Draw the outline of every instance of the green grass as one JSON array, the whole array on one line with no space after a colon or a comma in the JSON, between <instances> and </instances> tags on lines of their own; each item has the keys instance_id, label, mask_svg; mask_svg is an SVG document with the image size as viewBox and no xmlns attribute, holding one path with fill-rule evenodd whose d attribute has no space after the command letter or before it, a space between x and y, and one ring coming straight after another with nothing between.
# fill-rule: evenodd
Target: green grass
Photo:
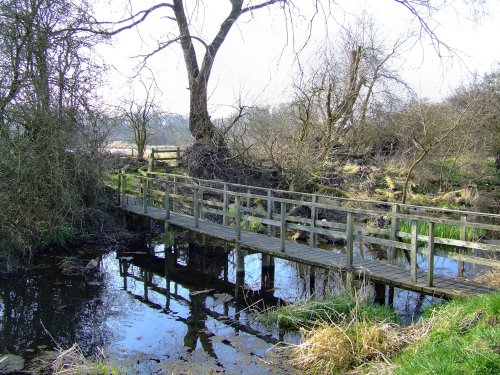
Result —
<instances>
[{"instance_id":1,"label":"green grass","mask_svg":"<svg viewBox=\"0 0 500 375\"><path fill-rule=\"evenodd\" d=\"M303 327L310 327L320 322L338 322L347 321L352 319L379 322L399 322L398 318L393 310L387 307L376 305L370 302L358 303L353 296L345 295L347 296L333 297L323 301L310 300L303 302L299 302L289 305L272 308L262 313L259 319L265 324L278 323L281 328L293 330Z\"/></svg>"},{"instance_id":2,"label":"green grass","mask_svg":"<svg viewBox=\"0 0 500 375\"><path fill-rule=\"evenodd\" d=\"M436 223L434 227L435 229L435 237L454 239L459 240L460 238L460 227L456 225ZM486 230L478 228L466 228L466 241L474 241L485 236L486 234ZM428 235L429 231L428 223L424 221L417 221L417 231L419 235ZM411 233L411 221L407 220L400 220L399 225L399 231L402 232Z\"/></svg>"},{"instance_id":3,"label":"green grass","mask_svg":"<svg viewBox=\"0 0 500 375\"><path fill-rule=\"evenodd\" d=\"M104 362L105 361L97 361L99 362L92 363L89 370L91 375L116 375L125 374L118 366Z\"/></svg>"},{"instance_id":4,"label":"green grass","mask_svg":"<svg viewBox=\"0 0 500 375\"><path fill-rule=\"evenodd\" d=\"M396 374L500 374L500 293L478 296L462 300L455 300L438 307L432 316L430 310L425 318L433 320L430 331L426 337L418 342L406 348L400 355L396 356L393 360L398 367Z\"/></svg>"},{"instance_id":5,"label":"green grass","mask_svg":"<svg viewBox=\"0 0 500 375\"><path fill-rule=\"evenodd\" d=\"M301 328L302 341L299 345L289 344L291 363L308 373L321 374L336 374L351 370L356 373L425 374L500 374L500 292L489 294L454 300L427 309L422 320L407 326L402 326L392 310L367 303L359 304L351 297L333 298L325 302L310 301L289 306L276 308L265 313L263 318L270 322L278 321L283 325Z\"/></svg>"},{"instance_id":6,"label":"green grass","mask_svg":"<svg viewBox=\"0 0 500 375\"><path fill-rule=\"evenodd\" d=\"M260 223L259 221L251 220L249 221L248 222L248 227L249 231L257 233L265 233L266 228L264 224ZM230 204L229 207L229 212L233 214L236 214L236 205L234 204ZM245 220L241 220L240 224L240 228L244 230L248 229L247 228L247 221ZM236 224L231 224L232 228Z\"/></svg>"}]
</instances>

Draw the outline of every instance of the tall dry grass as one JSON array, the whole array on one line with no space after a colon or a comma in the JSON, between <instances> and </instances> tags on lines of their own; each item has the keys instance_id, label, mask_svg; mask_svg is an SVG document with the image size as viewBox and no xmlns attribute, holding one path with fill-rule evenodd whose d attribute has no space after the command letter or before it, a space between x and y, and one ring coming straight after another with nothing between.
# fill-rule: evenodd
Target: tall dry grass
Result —
<instances>
[{"instance_id":1,"label":"tall dry grass","mask_svg":"<svg viewBox=\"0 0 500 375\"><path fill-rule=\"evenodd\" d=\"M86 359L80 347L76 343L68 349L60 349L57 357L52 364L52 370L54 375L79 375L83 374L102 375L117 375L123 372L115 366L108 363L107 362L104 352L100 351L93 361Z\"/></svg>"}]
</instances>

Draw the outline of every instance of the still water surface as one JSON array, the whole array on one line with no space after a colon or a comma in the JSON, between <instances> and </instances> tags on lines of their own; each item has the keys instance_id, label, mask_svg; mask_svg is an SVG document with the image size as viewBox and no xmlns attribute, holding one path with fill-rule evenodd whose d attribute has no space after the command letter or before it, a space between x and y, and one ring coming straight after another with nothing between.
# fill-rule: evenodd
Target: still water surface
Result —
<instances>
[{"instance_id":1,"label":"still water surface","mask_svg":"<svg viewBox=\"0 0 500 375\"><path fill-rule=\"evenodd\" d=\"M130 373L222 373L235 374L296 373L272 348L280 342L299 342L298 333L280 331L277 327L266 327L258 321L256 311L267 306L308 299L312 296L320 298L333 294L339 289L340 276L315 269L312 279L310 267L279 259L274 259L274 268L262 267L262 254L246 253L244 284L236 277L235 252L222 242L211 242L206 239L195 241L187 236L178 235L174 246L165 248L161 241L153 241L117 251L111 251L99 257L97 266L82 273L82 269L71 265L88 263L79 258L47 257L27 272L0 281L0 353L9 353L31 356L42 351L68 347L77 342L86 355L92 355L101 347L111 360L128 368ZM394 305L400 314L410 320L425 306L436 301L429 297L422 298L416 294L396 289ZM449 266L441 265L445 273Z\"/></svg>"}]
</instances>

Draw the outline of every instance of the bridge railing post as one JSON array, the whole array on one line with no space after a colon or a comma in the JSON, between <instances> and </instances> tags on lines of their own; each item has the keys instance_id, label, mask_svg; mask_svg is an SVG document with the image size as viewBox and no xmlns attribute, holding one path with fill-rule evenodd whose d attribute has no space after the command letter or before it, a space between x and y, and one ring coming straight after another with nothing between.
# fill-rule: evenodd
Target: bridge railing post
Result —
<instances>
[{"instance_id":1,"label":"bridge railing post","mask_svg":"<svg viewBox=\"0 0 500 375\"><path fill-rule=\"evenodd\" d=\"M272 190L268 188L267 193L267 218L268 220L272 220L273 216L274 205ZM274 226L268 223L267 228L267 235L270 236L274 236Z\"/></svg>"},{"instance_id":2,"label":"bridge railing post","mask_svg":"<svg viewBox=\"0 0 500 375\"><path fill-rule=\"evenodd\" d=\"M198 228L199 226L199 196L198 191L199 193L198 186L194 186L193 191L193 216L194 218L195 228Z\"/></svg>"},{"instance_id":3,"label":"bridge railing post","mask_svg":"<svg viewBox=\"0 0 500 375\"><path fill-rule=\"evenodd\" d=\"M226 226L228 225L229 202L228 189L228 184L226 183L224 183L223 188L223 225Z\"/></svg>"},{"instance_id":4,"label":"bridge railing post","mask_svg":"<svg viewBox=\"0 0 500 375\"><path fill-rule=\"evenodd\" d=\"M240 202L240 198L237 194L235 197L235 204L236 208L235 219L236 239L236 240L238 244L241 240L241 213Z\"/></svg>"},{"instance_id":5,"label":"bridge railing post","mask_svg":"<svg viewBox=\"0 0 500 375\"><path fill-rule=\"evenodd\" d=\"M174 213L175 211L176 213L178 205L177 202L178 191L177 178L176 176L173 176L173 192L174 196L173 199L173 203L172 207Z\"/></svg>"},{"instance_id":6,"label":"bridge railing post","mask_svg":"<svg viewBox=\"0 0 500 375\"><path fill-rule=\"evenodd\" d=\"M171 206L170 197L170 188L168 180L166 181L165 182L165 208L166 212L165 219L168 220L170 219L170 210Z\"/></svg>"},{"instance_id":7,"label":"bridge railing post","mask_svg":"<svg viewBox=\"0 0 500 375\"><path fill-rule=\"evenodd\" d=\"M280 223L280 248L282 252L285 252L286 236L286 203L283 201L281 201Z\"/></svg>"},{"instance_id":8,"label":"bridge railing post","mask_svg":"<svg viewBox=\"0 0 500 375\"><path fill-rule=\"evenodd\" d=\"M142 177L143 183L143 213L147 213L148 199L148 183L149 185L148 178L146 177Z\"/></svg>"},{"instance_id":9,"label":"bridge railing post","mask_svg":"<svg viewBox=\"0 0 500 375\"><path fill-rule=\"evenodd\" d=\"M311 214L310 231L310 246L312 247L316 247L317 245L317 234L315 230L317 217L317 209L315 205L318 201L318 196L314 194L311 198L311 203L312 203L310 207Z\"/></svg>"},{"instance_id":10,"label":"bridge railing post","mask_svg":"<svg viewBox=\"0 0 500 375\"><path fill-rule=\"evenodd\" d=\"M411 233L410 256L410 273L412 282L417 282L417 272L418 268L417 261L418 237L418 224L417 220L412 220L411 225Z\"/></svg>"},{"instance_id":11,"label":"bridge railing post","mask_svg":"<svg viewBox=\"0 0 500 375\"><path fill-rule=\"evenodd\" d=\"M390 233L390 239L394 241L397 240L397 233L399 225L399 220L397 216L399 212L399 205L397 204L393 204L392 207L392 215ZM390 264L394 264L395 258L395 253L396 249L393 247L389 247L388 252L388 261Z\"/></svg>"},{"instance_id":12,"label":"bridge railing post","mask_svg":"<svg viewBox=\"0 0 500 375\"><path fill-rule=\"evenodd\" d=\"M249 187L246 192L248 195L246 199L246 209L247 209L246 213L247 219L245 222L245 228L248 232L250 229L250 221L248 218L248 217L250 214L249 209L250 211L251 202L250 193L251 195L251 190Z\"/></svg>"},{"instance_id":13,"label":"bridge railing post","mask_svg":"<svg viewBox=\"0 0 500 375\"><path fill-rule=\"evenodd\" d=\"M462 215L460 219L462 223L460 227L460 241L466 241L466 235L467 227L466 225L467 221L467 217L466 215ZM458 263L457 277L463 278L464 274L465 266L465 264L463 260L459 260ZM465 253L465 249L464 248L460 248L460 254L464 254Z\"/></svg>"},{"instance_id":14,"label":"bridge railing post","mask_svg":"<svg viewBox=\"0 0 500 375\"><path fill-rule=\"evenodd\" d=\"M117 202L118 206L122 206L121 197L122 191L121 187L122 181L122 173L120 169L118 173L117 188Z\"/></svg>"},{"instance_id":15,"label":"bridge railing post","mask_svg":"<svg viewBox=\"0 0 500 375\"><path fill-rule=\"evenodd\" d=\"M203 219L205 218L204 207L204 191L203 186L199 186L198 195L198 206L199 218Z\"/></svg>"},{"instance_id":16,"label":"bridge railing post","mask_svg":"<svg viewBox=\"0 0 500 375\"><path fill-rule=\"evenodd\" d=\"M428 225L428 260L427 280L427 284L428 288L433 286L434 271L434 222L429 222Z\"/></svg>"},{"instance_id":17,"label":"bridge railing post","mask_svg":"<svg viewBox=\"0 0 500 375\"><path fill-rule=\"evenodd\" d=\"M122 180L121 185L122 189L121 194L121 207L126 207L127 203L126 198L126 192L127 178L125 174L122 174Z\"/></svg>"},{"instance_id":18,"label":"bridge railing post","mask_svg":"<svg viewBox=\"0 0 500 375\"><path fill-rule=\"evenodd\" d=\"M347 212L346 233L346 267L349 271L353 268L354 246L354 214L351 212Z\"/></svg>"}]
</instances>

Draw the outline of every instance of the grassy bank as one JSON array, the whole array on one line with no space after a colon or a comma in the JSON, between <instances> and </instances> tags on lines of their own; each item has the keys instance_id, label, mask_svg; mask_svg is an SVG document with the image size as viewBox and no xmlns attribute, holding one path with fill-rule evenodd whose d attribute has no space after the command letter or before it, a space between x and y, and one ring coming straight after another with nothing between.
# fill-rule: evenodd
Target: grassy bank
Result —
<instances>
[{"instance_id":1,"label":"grassy bank","mask_svg":"<svg viewBox=\"0 0 500 375\"><path fill-rule=\"evenodd\" d=\"M310 302L278 308L265 314L266 321L278 321L280 325L295 328L300 327L302 342L297 345L288 345L285 349L289 355L293 364L307 373L319 374L366 373L403 374L493 374L500 373L500 292L492 294L478 296L462 300L455 300L436 307L429 308L420 321L407 326L402 326L391 310L368 303L356 303L352 298L342 297L323 302Z\"/></svg>"},{"instance_id":2,"label":"grassy bank","mask_svg":"<svg viewBox=\"0 0 500 375\"><path fill-rule=\"evenodd\" d=\"M500 374L500 292L494 294L484 295L462 300L454 300L427 312L425 318L431 325L429 332L424 338L404 349L393 361L397 369L394 373L401 374Z\"/></svg>"}]
</instances>

